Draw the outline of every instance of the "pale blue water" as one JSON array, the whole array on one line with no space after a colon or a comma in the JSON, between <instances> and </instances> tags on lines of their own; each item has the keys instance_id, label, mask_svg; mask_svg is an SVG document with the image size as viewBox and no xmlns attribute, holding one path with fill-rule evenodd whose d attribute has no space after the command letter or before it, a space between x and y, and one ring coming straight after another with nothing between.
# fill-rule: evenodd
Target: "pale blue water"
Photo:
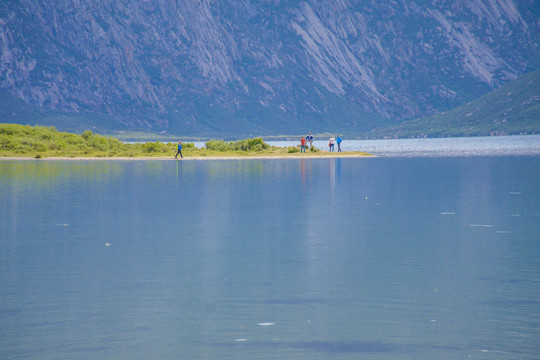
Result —
<instances>
[{"instance_id":1,"label":"pale blue water","mask_svg":"<svg viewBox=\"0 0 540 360\"><path fill-rule=\"evenodd\" d=\"M208 161L0 161L0 359L510 359L540 359L540 158L536 156L471 157Z\"/></svg>"},{"instance_id":2,"label":"pale blue water","mask_svg":"<svg viewBox=\"0 0 540 360\"><path fill-rule=\"evenodd\" d=\"M540 155L540 135L528 135L525 136L467 137L445 138L407 139L369 140L344 140L341 146L343 151L364 151L378 156L393 157L472 156L505 156ZM323 140L316 138L313 144L316 148L328 151L328 139ZM277 146L294 146L300 143L296 141L276 141L267 143ZM205 143L197 143L198 147L203 147Z\"/></svg>"}]
</instances>

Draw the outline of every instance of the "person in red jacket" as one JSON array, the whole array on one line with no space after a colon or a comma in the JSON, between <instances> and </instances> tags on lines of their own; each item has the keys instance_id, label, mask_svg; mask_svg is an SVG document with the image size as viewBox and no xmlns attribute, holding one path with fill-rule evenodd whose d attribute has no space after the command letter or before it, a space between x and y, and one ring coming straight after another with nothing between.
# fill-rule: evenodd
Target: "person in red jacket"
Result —
<instances>
[{"instance_id":1,"label":"person in red jacket","mask_svg":"<svg viewBox=\"0 0 540 360\"><path fill-rule=\"evenodd\" d=\"M302 152L305 153L305 149L306 139L305 140L304 136L302 136L300 141L301 143L301 154Z\"/></svg>"}]
</instances>

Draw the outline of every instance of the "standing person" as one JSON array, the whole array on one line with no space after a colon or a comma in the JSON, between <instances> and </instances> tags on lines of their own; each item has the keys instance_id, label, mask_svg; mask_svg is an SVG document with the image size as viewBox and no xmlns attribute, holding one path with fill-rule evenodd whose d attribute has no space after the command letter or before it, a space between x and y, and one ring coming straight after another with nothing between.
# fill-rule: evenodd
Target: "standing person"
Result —
<instances>
[{"instance_id":1,"label":"standing person","mask_svg":"<svg viewBox=\"0 0 540 360\"><path fill-rule=\"evenodd\" d=\"M334 137L330 137L329 144L330 148L330 152L334 152L334 147L335 139Z\"/></svg>"},{"instance_id":2,"label":"standing person","mask_svg":"<svg viewBox=\"0 0 540 360\"><path fill-rule=\"evenodd\" d=\"M182 159L183 158L181 150L182 150L182 142L183 141L179 140L178 145L178 150L175 156L175 158L176 160L179 153Z\"/></svg>"},{"instance_id":3,"label":"standing person","mask_svg":"<svg viewBox=\"0 0 540 360\"><path fill-rule=\"evenodd\" d=\"M338 152L342 152L340 145L342 141L342 139L340 135L338 133L336 140L336 142L338 146Z\"/></svg>"},{"instance_id":4,"label":"standing person","mask_svg":"<svg viewBox=\"0 0 540 360\"><path fill-rule=\"evenodd\" d=\"M310 144L310 150L313 146L313 142L314 138L311 134L311 133L310 131L306 139Z\"/></svg>"},{"instance_id":5,"label":"standing person","mask_svg":"<svg viewBox=\"0 0 540 360\"><path fill-rule=\"evenodd\" d=\"M304 136L302 136L300 141L301 143L301 153L305 153L305 149L306 139L305 140Z\"/></svg>"}]
</instances>

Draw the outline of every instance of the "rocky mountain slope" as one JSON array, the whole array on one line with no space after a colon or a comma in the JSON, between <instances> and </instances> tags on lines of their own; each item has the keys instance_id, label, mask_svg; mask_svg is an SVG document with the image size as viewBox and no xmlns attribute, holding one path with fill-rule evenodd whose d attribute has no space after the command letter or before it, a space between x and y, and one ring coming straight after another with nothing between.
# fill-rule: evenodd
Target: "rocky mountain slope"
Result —
<instances>
[{"instance_id":1,"label":"rocky mountain slope","mask_svg":"<svg viewBox=\"0 0 540 360\"><path fill-rule=\"evenodd\" d=\"M68 130L90 125L111 129L128 128L202 135L213 134L273 134L312 131L362 131L447 110L493 90L523 74L539 68L540 4L533 0L394 0L386 1L364 0L237 0L233 1L131 0L4 0L0 6L0 122L50 122Z\"/></svg>"},{"instance_id":2,"label":"rocky mountain slope","mask_svg":"<svg viewBox=\"0 0 540 360\"><path fill-rule=\"evenodd\" d=\"M540 69L510 82L498 89L457 108L438 114L405 122L399 125L371 131L363 136L370 138L388 138L466 136L485 136L535 134L540 133Z\"/></svg>"}]
</instances>

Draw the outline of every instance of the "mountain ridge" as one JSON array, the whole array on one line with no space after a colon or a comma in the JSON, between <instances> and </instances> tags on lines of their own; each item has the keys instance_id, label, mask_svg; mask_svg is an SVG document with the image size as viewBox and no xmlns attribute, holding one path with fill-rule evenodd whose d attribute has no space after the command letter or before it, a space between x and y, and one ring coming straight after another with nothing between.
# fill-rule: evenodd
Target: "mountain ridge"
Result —
<instances>
[{"instance_id":1,"label":"mountain ridge","mask_svg":"<svg viewBox=\"0 0 540 360\"><path fill-rule=\"evenodd\" d=\"M500 88L466 104L443 113L409 121L397 126L374 130L364 136L379 138L436 137L459 136L484 136L540 134L540 69L512 81L504 85Z\"/></svg>"},{"instance_id":2,"label":"mountain ridge","mask_svg":"<svg viewBox=\"0 0 540 360\"><path fill-rule=\"evenodd\" d=\"M230 134L274 134L306 131L364 131L447 110L482 95L527 72L540 67L537 42L540 27L536 2L529 0L517 2L511 0L435 1L408 0L383 3L368 0L316 1L241 0L230 2L220 0L191 2L158 0L134 2L123 0L68 0L51 3L44 0L6 0L0 7L0 88L5 95L35 108L36 116L53 123L61 119L62 126L76 128L85 122L97 128L138 129L188 133L192 135ZM21 121L11 108L4 108L2 122Z\"/></svg>"}]
</instances>

